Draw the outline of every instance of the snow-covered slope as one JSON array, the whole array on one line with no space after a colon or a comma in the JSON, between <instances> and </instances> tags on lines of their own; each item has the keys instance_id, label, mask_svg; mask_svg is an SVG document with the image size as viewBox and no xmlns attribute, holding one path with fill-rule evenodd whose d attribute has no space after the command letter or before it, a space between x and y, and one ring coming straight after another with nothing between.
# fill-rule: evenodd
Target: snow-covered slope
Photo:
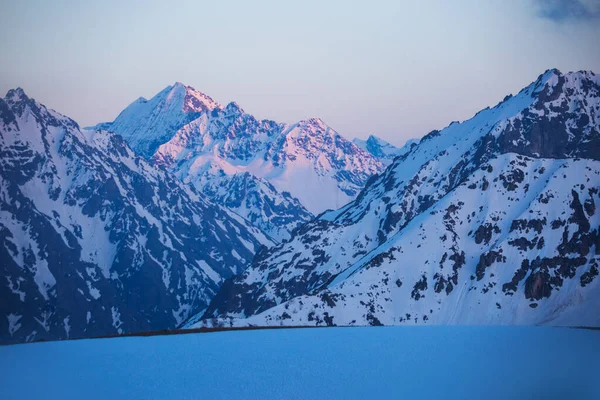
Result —
<instances>
[{"instance_id":1,"label":"snow-covered slope","mask_svg":"<svg viewBox=\"0 0 600 400\"><path fill-rule=\"evenodd\" d=\"M299 201L287 192L279 192L266 180L255 176L247 172L241 172L229 175L218 172L213 175L205 176L202 191L216 203L226 207L241 215L267 235L278 242L289 239L290 232L315 217L305 209Z\"/></svg>"},{"instance_id":2,"label":"snow-covered slope","mask_svg":"<svg viewBox=\"0 0 600 400\"><path fill-rule=\"evenodd\" d=\"M467 323L600 325L600 286L597 278L600 259L600 215L595 208L600 199L600 78L589 71L564 74L551 69L514 97L509 96L494 108L484 109L471 119L428 134L405 155L397 158L384 173L371 179L356 200L338 210L326 213L298 230L291 241L259 253L249 269L225 282L204 316L244 318L235 324L346 324Z\"/></svg>"},{"instance_id":3,"label":"snow-covered slope","mask_svg":"<svg viewBox=\"0 0 600 400\"><path fill-rule=\"evenodd\" d=\"M133 153L120 136L102 131L81 131L76 123L30 98L20 89L10 91L0 102L0 246L0 341L19 341L78 337L145 330L174 328L190 315L204 309L223 279L244 269L259 247L273 243L239 216L209 202L200 194Z\"/></svg>"},{"instance_id":4,"label":"snow-covered slope","mask_svg":"<svg viewBox=\"0 0 600 400\"><path fill-rule=\"evenodd\" d=\"M196 118L204 112L208 112L222 107L208 96L194 89L179 82L166 88L149 100L141 97L124 109L113 122L96 125L97 129L109 130L122 136L135 152L147 158L153 155L159 146L172 138L175 132L183 126Z\"/></svg>"},{"instance_id":5,"label":"snow-covered slope","mask_svg":"<svg viewBox=\"0 0 600 400\"><path fill-rule=\"evenodd\" d=\"M351 141L362 149L370 153L380 161L386 165L389 165L395 157L401 156L409 152L413 146L419 143L419 139L410 139L401 147L397 147L371 134L366 140L356 138Z\"/></svg>"},{"instance_id":6,"label":"snow-covered slope","mask_svg":"<svg viewBox=\"0 0 600 400\"><path fill-rule=\"evenodd\" d=\"M59 399L64 400L153 399L342 400L382 398L435 399L453 400L562 399L592 400L600 398L600 388L596 378L600 365L600 331L542 327L502 327L420 326L413 327L299 329L273 329L215 333L64 341L0 347L1 399Z\"/></svg>"}]
</instances>

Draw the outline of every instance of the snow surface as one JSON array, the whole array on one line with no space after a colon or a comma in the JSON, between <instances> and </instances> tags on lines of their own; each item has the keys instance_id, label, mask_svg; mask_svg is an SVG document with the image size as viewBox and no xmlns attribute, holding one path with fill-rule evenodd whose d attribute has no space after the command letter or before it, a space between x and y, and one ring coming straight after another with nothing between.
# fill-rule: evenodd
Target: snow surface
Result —
<instances>
[{"instance_id":1,"label":"snow surface","mask_svg":"<svg viewBox=\"0 0 600 400\"><path fill-rule=\"evenodd\" d=\"M89 399L150 399L166 398L189 399L313 399L418 398L467 399L595 399L600 398L600 387L594 379L600 367L600 331L559 328L524 327L464 327L405 327L262 330L166 336L51 342L0 347L0 398Z\"/></svg>"}]
</instances>

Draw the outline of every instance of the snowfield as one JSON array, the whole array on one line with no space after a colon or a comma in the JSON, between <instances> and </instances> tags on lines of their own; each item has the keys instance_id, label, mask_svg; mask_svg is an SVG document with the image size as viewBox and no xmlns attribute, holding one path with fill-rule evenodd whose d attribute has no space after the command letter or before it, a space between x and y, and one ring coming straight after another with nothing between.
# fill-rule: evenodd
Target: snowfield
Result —
<instances>
[{"instance_id":1,"label":"snowfield","mask_svg":"<svg viewBox=\"0 0 600 400\"><path fill-rule=\"evenodd\" d=\"M418 398L469 399L600 399L600 387L595 379L600 366L600 331L580 329L535 327L405 327L331 328L267 330L53 342L6 346L0 347L0 399L159 399L163 398L184 399L315 399Z\"/></svg>"}]
</instances>

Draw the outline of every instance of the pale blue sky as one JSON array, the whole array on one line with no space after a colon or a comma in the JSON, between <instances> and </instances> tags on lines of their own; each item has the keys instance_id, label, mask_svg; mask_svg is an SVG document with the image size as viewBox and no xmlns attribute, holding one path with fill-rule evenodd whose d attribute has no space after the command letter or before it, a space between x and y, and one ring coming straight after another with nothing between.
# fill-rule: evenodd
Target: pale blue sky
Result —
<instances>
[{"instance_id":1,"label":"pale blue sky","mask_svg":"<svg viewBox=\"0 0 600 400\"><path fill-rule=\"evenodd\" d=\"M233 100L255 116L290 123L307 117L320 117L346 137L366 137L371 132L395 144L470 117L480 109L497 103L507 94L516 92L548 68L556 67L563 71L586 69L600 73L600 0L406 1L200 1L66 1L0 0L0 92L19 86L36 99L86 125L113 119L124 107L141 95L148 98L177 80L192 86L223 104Z\"/></svg>"}]
</instances>

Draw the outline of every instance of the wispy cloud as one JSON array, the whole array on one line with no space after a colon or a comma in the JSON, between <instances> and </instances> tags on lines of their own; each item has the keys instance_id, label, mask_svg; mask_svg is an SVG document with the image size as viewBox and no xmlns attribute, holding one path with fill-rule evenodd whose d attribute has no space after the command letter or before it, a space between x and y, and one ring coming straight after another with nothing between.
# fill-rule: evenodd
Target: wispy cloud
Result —
<instances>
[{"instance_id":1,"label":"wispy cloud","mask_svg":"<svg viewBox=\"0 0 600 400\"><path fill-rule=\"evenodd\" d=\"M538 16L557 22L565 22L572 21L593 20L600 19L600 0L533 0L538 11Z\"/></svg>"}]
</instances>

